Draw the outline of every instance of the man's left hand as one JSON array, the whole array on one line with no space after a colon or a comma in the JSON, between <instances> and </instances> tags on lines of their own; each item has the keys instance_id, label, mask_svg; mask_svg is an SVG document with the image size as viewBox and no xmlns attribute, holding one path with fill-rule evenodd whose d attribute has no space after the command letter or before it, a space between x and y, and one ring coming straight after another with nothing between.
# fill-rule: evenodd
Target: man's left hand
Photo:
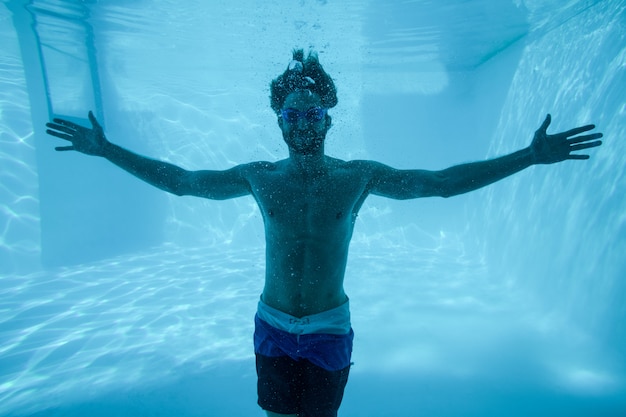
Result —
<instances>
[{"instance_id":1,"label":"man's left hand","mask_svg":"<svg viewBox=\"0 0 626 417\"><path fill-rule=\"evenodd\" d=\"M599 146L603 143L598 139L603 136L602 133L596 133L584 135L579 135L595 128L593 124L575 128L567 131L555 134L547 134L546 131L552 119L549 113L541 126L535 133L534 138L530 146L533 156L533 163L538 164L549 164L571 159L583 160L589 159L589 155L583 154L572 154L572 152Z\"/></svg>"}]
</instances>

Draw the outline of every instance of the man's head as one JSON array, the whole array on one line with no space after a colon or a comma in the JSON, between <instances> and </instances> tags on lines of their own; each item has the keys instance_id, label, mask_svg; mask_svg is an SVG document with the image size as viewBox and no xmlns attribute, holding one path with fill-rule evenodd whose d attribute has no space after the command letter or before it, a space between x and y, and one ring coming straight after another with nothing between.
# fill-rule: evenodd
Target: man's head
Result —
<instances>
[{"instance_id":1,"label":"man's head","mask_svg":"<svg viewBox=\"0 0 626 417\"><path fill-rule=\"evenodd\" d=\"M320 63L316 54L310 52L305 60L303 49L293 50L293 58L284 73L271 82L271 107L279 116L281 110L288 95L298 90L308 90L316 94L320 97L322 106L327 109L334 107L337 103L337 93L336 88L332 79L324 70Z\"/></svg>"},{"instance_id":2,"label":"man's head","mask_svg":"<svg viewBox=\"0 0 626 417\"><path fill-rule=\"evenodd\" d=\"M313 154L323 150L323 145L326 134L331 125L331 119L327 112L328 108L333 107L337 104L336 89L330 76L324 71L315 55L310 53L305 61L303 50L296 50L293 54L293 59L285 72L271 83L271 99L272 109L278 114L278 122L283 133L283 137L291 151L301 154Z\"/></svg>"}]
</instances>

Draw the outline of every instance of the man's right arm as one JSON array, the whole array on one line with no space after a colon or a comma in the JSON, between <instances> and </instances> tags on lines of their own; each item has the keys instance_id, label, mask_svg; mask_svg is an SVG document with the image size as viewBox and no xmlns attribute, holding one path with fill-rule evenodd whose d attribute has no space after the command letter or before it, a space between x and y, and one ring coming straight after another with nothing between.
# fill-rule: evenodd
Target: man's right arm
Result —
<instances>
[{"instance_id":1,"label":"man's right arm","mask_svg":"<svg viewBox=\"0 0 626 417\"><path fill-rule=\"evenodd\" d=\"M102 156L133 175L154 186L171 193L178 195L190 195L213 199L225 199L239 197L250 193L250 187L245 175L245 166L237 166L225 171L189 171L169 163L148 158L134 153L112 143L107 140L101 127L90 111L89 118L92 124L92 130L63 119L54 119L52 123L47 123L47 133L53 136L70 141L72 146L55 147L59 151L75 150L89 155Z\"/></svg>"}]
</instances>

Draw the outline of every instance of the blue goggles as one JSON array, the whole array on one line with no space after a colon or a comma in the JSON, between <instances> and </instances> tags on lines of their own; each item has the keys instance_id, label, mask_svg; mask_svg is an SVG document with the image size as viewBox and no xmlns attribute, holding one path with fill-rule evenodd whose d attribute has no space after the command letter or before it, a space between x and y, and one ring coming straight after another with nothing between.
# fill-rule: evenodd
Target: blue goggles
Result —
<instances>
[{"instance_id":1,"label":"blue goggles","mask_svg":"<svg viewBox=\"0 0 626 417\"><path fill-rule=\"evenodd\" d=\"M327 108L317 107L312 107L305 111L302 111L292 108L281 109L281 116L286 122L291 124L296 123L302 118L304 118L309 122L318 122L322 120L325 116L327 112Z\"/></svg>"}]
</instances>

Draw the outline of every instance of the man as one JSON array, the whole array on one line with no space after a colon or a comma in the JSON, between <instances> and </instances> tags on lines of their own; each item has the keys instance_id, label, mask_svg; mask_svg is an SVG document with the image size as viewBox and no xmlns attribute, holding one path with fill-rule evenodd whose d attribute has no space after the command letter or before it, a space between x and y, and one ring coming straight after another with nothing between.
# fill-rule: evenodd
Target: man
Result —
<instances>
[{"instance_id":1,"label":"man","mask_svg":"<svg viewBox=\"0 0 626 417\"><path fill-rule=\"evenodd\" d=\"M572 152L601 145L601 133L579 135L596 127L591 124L550 136L546 132L551 120L548 114L529 147L496 159L459 165L439 171L413 170L398 170L374 161L344 161L325 155L324 142L332 120L326 111L337 104L336 90L332 80L319 63L316 55L296 50L286 71L271 83L271 105L278 117L278 123L289 150L289 158L275 162L252 162L221 171L188 171L173 165L137 155L108 141L93 114L89 113L92 130L59 118L48 124L47 133L71 142L71 146L57 147L58 151L71 150L103 157L150 184L177 195L191 195L218 200L250 195L254 197L262 213L266 236L266 270L265 283L255 319L254 345L257 365L259 405L271 416L336 416L348 377L353 338L348 301L343 285L349 245L359 209L369 194L401 199L436 196L449 197L480 188L536 164L548 164L570 159L589 159L588 155L572 154Z\"/></svg>"}]
</instances>

